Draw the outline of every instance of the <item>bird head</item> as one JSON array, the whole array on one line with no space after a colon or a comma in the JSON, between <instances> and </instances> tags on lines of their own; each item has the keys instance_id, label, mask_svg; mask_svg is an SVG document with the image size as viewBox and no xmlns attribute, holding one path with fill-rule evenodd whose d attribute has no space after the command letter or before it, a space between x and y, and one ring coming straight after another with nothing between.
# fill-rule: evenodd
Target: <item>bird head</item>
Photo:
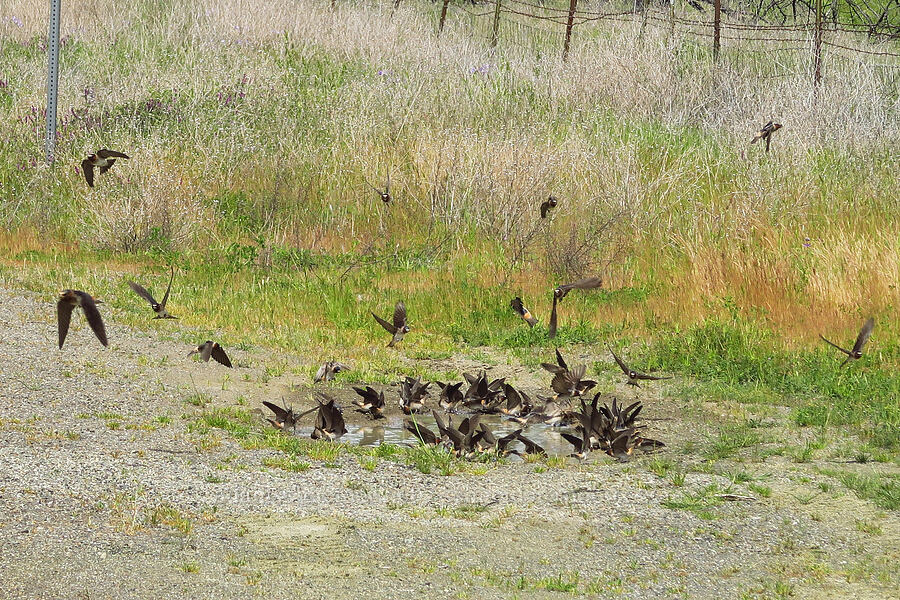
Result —
<instances>
[{"instance_id":1,"label":"bird head","mask_svg":"<svg viewBox=\"0 0 900 600\"><path fill-rule=\"evenodd\" d=\"M407 325L404 325L403 329L402 327L402 332L405 334L410 332L411 328Z\"/></svg>"},{"instance_id":2,"label":"bird head","mask_svg":"<svg viewBox=\"0 0 900 600\"><path fill-rule=\"evenodd\" d=\"M782 124L778 123L774 123L773 126L773 131L777 130L781 128L782 128Z\"/></svg>"},{"instance_id":3,"label":"bird head","mask_svg":"<svg viewBox=\"0 0 900 600\"><path fill-rule=\"evenodd\" d=\"M558 299L563 297L563 292L561 288L557 287L554 291L554 296Z\"/></svg>"},{"instance_id":4,"label":"bird head","mask_svg":"<svg viewBox=\"0 0 900 600\"><path fill-rule=\"evenodd\" d=\"M554 195L550 195L548 198L548 202L550 207L556 207L558 200Z\"/></svg>"}]
</instances>

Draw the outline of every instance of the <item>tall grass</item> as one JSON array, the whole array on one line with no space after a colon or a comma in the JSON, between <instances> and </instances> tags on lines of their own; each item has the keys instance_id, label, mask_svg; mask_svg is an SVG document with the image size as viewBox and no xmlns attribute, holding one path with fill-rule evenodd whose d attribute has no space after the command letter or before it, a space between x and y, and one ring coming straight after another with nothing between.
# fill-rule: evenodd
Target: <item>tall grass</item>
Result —
<instances>
[{"instance_id":1,"label":"tall grass","mask_svg":"<svg viewBox=\"0 0 900 600\"><path fill-rule=\"evenodd\" d=\"M775 331L787 347L810 343L821 328L846 339L863 315L876 314L882 337L896 337L900 244L898 81L893 70L825 53L825 81L817 99L812 94L808 51L726 41L721 62L713 63L708 43L627 22L579 26L568 62L560 60L561 31L536 30L505 16L498 51L488 48L485 22L454 8L442 36L435 35L435 7L428 3L338 2L303 0L138 0L109 10L108 3L86 0L64 2L58 161L52 168L42 165L46 3L36 0L8 0L0 17L0 135L0 215L7 258L58 243L67 253L74 248L131 253L120 260L165 262L175 257L197 272L195 293L220 286L223 280L258 300L258 312L200 296L188 302L209 324L230 323L235 330L263 329L278 319L332 323L356 345L373 334L366 311L401 296L429 325L451 319L440 335L468 343L528 344L540 332L495 333L512 291L542 315L549 310L547 290L562 279L602 272L609 292L567 300L564 340L596 341L598 332L653 330L738 313ZM77 169L81 158L101 145L131 153L89 191ZM785 124L768 155L747 143L753 131L772 117ZM327 343L314 327L275 334L286 346ZM550 192L562 199L551 220L537 220L537 205ZM395 203L386 208L367 184L381 185L389 172ZM313 310L305 300L318 294L333 299Z\"/></svg>"}]
</instances>

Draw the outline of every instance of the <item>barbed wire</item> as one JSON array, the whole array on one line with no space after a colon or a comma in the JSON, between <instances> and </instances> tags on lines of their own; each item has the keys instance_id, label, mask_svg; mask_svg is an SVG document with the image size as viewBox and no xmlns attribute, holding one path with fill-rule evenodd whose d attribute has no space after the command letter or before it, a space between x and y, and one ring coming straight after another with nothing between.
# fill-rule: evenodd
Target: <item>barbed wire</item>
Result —
<instances>
[{"instance_id":1,"label":"barbed wire","mask_svg":"<svg viewBox=\"0 0 900 600\"><path fill-rule=\"evenodd\" d=\"M573 28L592 22L607 21L629 22L674 29L675 25L681 25L677 33L709 38L715 36L716 23L712 21L691 19L668 12L654 10L609 12L574 10L550 6L544 6L523 0L502 0L499 12L518 16L528 20L567 27L570 14ZM728 41L799 44L808 44L794 49L807 49L817 26L811 22L788 25L757 25L720 21L718 25L720 41ZM853 23L838 21L822 22L823 32L842 32L852 34L866 33L871 35L878 24ZM822 45L865 55L900 58L900 53L871 50L846 45L823 38ZM463 6L456 7L472 17L494 16L495 10L477 12ZM514 24L544 33L552 33L552 29L532 26L523 20L513 19ZM772 36L771 34L803 32L810 35L804 38ZM765 36L733 35L733 33L764 32ZM546 13L536 14L517 7L525 7ZM889 30L896 29L900 36L900 27L888 25ZM892 68L900 65L877 65ZM875 32L875 35L889 35L885 33Z\"/></svg>"}]
</instances>

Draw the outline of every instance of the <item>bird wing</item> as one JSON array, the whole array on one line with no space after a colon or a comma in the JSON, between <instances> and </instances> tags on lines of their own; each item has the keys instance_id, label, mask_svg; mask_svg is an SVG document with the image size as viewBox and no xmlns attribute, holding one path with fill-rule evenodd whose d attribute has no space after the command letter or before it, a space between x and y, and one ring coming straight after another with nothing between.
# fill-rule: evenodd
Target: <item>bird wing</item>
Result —
<instances>
[{"instance_id":1,"label":"bird wing","mask_svg":"<svg viewBox=\"0 0 900 600\"><path fill-rule=\"evenodd\" d=\"M642 380L662 380L671 379L671 376L655 376L638 372L635 372L635 379Z\"/></svg>"},{"instance_id":2,"label":"bird wing","mask_svg":"<svg viewBox=\"0 0 900 600\"><path fill-rule=\"evenodd\" d=\"M398 301L395 306L393 318L393 324L396 330L399 330L405 327L407 319L407 313L405 305L403 301Z\"/></svg>"},{"instance_id":3,"label":"bird wing","mask_svg":"<svg viewBox=\"0 0 900 600\"><path fill-rule=\"evenodd\" d=\"M325 363L318 369L314 377L314 383L317 383L323 380L326 376L328 369L328 365L329 364Z\"/></svg>"},{"instance_id":4,"label":"bird wing","mask_svg":"<svg viewBox=\"0 0 900 600\"><path fill-rule=\"evenodd\" d=\"M275 415L276 421L283 422L285 421L288 414L288 410L268 401L263 401L263 405L272 411Z\"/></svg>"},{"instance_id":5,"label":"bird wing","mask_svg":"<svg viewBox=\"0 0 900 600\"><path fill-rule=\"evenodd\" d=\"M610 348L612 347L607 346L609 350L614 358L616 362L625 375L630 375L630 370L627 364L625 364L623 360Z\"/></svg>"},{"instance_id":6,"label":"bird wing","mask_svg":"<svg viewBox=\"0 0 900 600\"><path fill-rule=\"evenodd\" d=\"M142 298L147 301L152 305L156 305L157 303L151 293L145 288L139 284L129 280L128 284L132 290Z\"/></svg>"},{"instance_id":7,"label":"bird wing","mask_svg":"<svg viewBox=\"0 0 900 600\"><path fill-rule=\"evenodd\" d=\"M555 294L554 294L551 314L549 322L549 338L553 338L556 336L557 328L557 298Z\"/></svg>"},{"instance_id":8,"label":"bird wing","mask_svg":"<svg viewBox=\"0 0 900 600\"><path fill-rule=\"evenodd\" d=\"M518 297L514 297L510 303L510 305L514 311L520 315L520 316L524 316L525 310L522 300Z\"/></svg>"},{"instance_id":9,"label":"bird wing","mask_svg":"<svg viewBox=\"0 0 900 600\"><path fill-rule=\"evenodd\" d=\"M874 319L870 317L864 324L860 331L853 348L854 353L862 351L872 333L874 326Z\"/></svg>"},{"instance_id":10,"label":"bird wing","mask_svg":"<svg viewBox=\"0 0 900 600\"><path fill-rule=\"evenodd\" d=\"M547 213L550 207L550 203L549 201L545 201L541 204L540 208L540 212L541 216L542 219L546 218Z\"/></svg>"},{"instance_id":11,"label":"bird wing","mask_svg":"<svg viewBox=\"0 0 900 600\"><path fill-rule=\"evenodd\" d=\"M167 303L171 289L174 278L174 266L171 266L171 272L170 281L161 303L160 302L160 307L164 310Z\"/></svg>"},{"instance_id":12,"label":"bird wing","mask_svg":"<svg viewBox=\"0 0 900 600\"><path fill-rule=\"evenodd\" d=\"M62 348L69 329L71 319L71 315L75 305L71 302L64 299L60 299L57 304L58 328L58 332L59 348Z\"/></svg>"},{"instance_id":13,"label":"bird wing","mask_svg":"<svg viewBox=\"0 0 900 600\"><path fill-rule=\"evenodd\" d=\"M125 154L120 152L107 149L100 149L97 153L98 156L102 158L122 158L129 159L130 157Z\"/></svg>"},{"instance_id":14,"label":"bird wing","mask_svg":"<svg viewBox=\"0 0 900 600\"><path fill-rule=\"evenodd\" d=\"M378 323L389 333L394 334L397 332L397 328L390 323L378 316L372 313L373 316Z\"/></svg>"},{"instance_id":15,"label":"bird wing","mask_svg":"<svg viewBox=\"0 0 900 600\"><path fill-rule=\"evenodd\" d=\"M112 167L115 162L115 159L108 159L105 165L101 166L100 169L100 174L104 174L105 173Z\"/></svg>"},{"instance_id":16,"label":"bird wing","mask_svg":"<svg viewBox=\"0 0 900 600\"><path fill-rule=\"evenodd\" d=\"M87 183L90 187L94 187L94 180L93 165L89 159L84 159L81 164L83 173Z\"/></svg>"},{"instance_id":17,"label":"bird wing","mask_svg":"<svg viewBox=\"0 0 900 600\"><path fill-rule=\"evenodd\" d=\"M582 437L577 436L566 432L562 432L561 435L562 437L573 445L575 452L579 452L579 453L583 451L583 442Z\"/></svg>"},{"instance_id":18,"label":"bird wing","mask_svg":"<svg viewBox=\"0 0 900 600\"><path fill-rule=\"evenodd\" d=\"M559 286L560 289L566 292L572 289L580 289L585 290L599 288L602 284L602 279L599 277L588 277L572 283Z\"/></svg>"},{"instance_id":19,"label":"bird wing","mask_svg":"<svg viewBox=\"0 0 900 600\"><path fill-rule=\"evenodd\" d=\"M211 356L212 350L215 343L208 341L201 346L199 351L201 358L204 362L208 362Z\"/></svg>"},{"instance_id":20,"label":"bird wing","mask_svg":"<svg viewBox=\"0 0 900 600\"><path fill-rule=\"evenodd\" d=\"M555 350L557 359L557 364L564 369L568 369L567 364L563 358L558 348Z\"/></svg>"},{"instance_id":21,"label":"bird wing","mask_svg":"<svg viewBox=\"0 0 900 600\"><path fill-rule=\"evenodd\" d=\"M100 314L92 297L88 294L84 292L77 292L80 297L81 305L89 325L102 345L106 347L108 343L104 325Z\"/></svg>"},{"instance_id":22,"label":"bird wing","mask_svg":"<svg viewBox=\"0 0 900 600\"><path fill-rule=\"evenodd\" d=\"M832 342L820 334L820 338L827 343L837 349L844 353L849 355L853 353L852 352L843 348Z\"/></svg>"},{"instance_id":23,"label":"bird wing","mask_svg":"<svg viewBox=\"0 0 900 600\"><path fill-rule=\"evenodd\" d=\"M218 343L212 345L211 354L212 358L221 364L227 367L231 368L232 364L229 358L224 350Z\"/></svg>"}]
</instances>

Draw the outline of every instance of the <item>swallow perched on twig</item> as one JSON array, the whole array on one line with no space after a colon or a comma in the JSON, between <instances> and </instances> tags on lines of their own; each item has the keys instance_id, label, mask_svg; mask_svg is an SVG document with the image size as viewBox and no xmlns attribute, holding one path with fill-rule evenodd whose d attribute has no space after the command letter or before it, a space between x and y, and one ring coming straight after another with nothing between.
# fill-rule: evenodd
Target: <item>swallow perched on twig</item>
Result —
<instances>
[{"instance_id":1,"label":"swallow perched on twig","mask_svg":"<svg viewBox=\"0 0 900 600\"><path fill-rule=\"evenodd\" d=\"M540 209L541 218L545 219L549 211L557 206L558 200L554 195L549 195L548 199L541 204Z\"/></svg>"},{"instance_id":2,"label":"swallow perched on twig","mask_svg":"<svg viewBox=\"0 0 900 600\"><path fill-rule=\"evenodd\" d=\"M317 383L323 381L330 381L334 380L336 374L342 371L349 369L349 366L343 363L332 361L327 361L319 368L312 382Z\"/></svg>"},{"instance_id":3,"label":"swallow perched on twig","mask_svg":"<svg viewBox=\"0 0 900 600\"><path fill-rule=\"evenodd\" d=\"M557 332L557 306L572 289L579 289L586 290L600 288L603 280L599 277L587 277L572 283L561 285L554 289L553 301L549 325L549 337L554 338Z\"/></svg>"},{"instance_id":4,"label":"swallow perched on twig","mask_svg":"<svg viewBox=\"0 0 900 600\"><path fill-rule=\"evenodd\" d=\"M107 338L103 321L96 305L98 302L89 294L83 291L67 289L63 291L58 300L57 305L58 329L58 340L59 348L62 348L69 329L72 312L76 306L81 306L90 327L98 339L104 347L108 346Z\"/></svg>"},{"instance_id":5,"label":"swallow perched on twig","mask_svg":"<svg viewBox=\"0 0 900 600\"><path fill-rule=\"evenodd\" d=\"M770 149L770 142L772 133L783 127L782 124L769 121L763 128L756 132L750 143L754 144L761 139L765 140L766 144L766 153L768 153Z\"/></svg>"},{"instance_id":6,"label":"swallow perched on twig","mask_svg":"<svg viewBox=\"0 0 900 600\"><path fill-rule=\"evenodd\" d=\"M398 301L395 306L393 317L393 323L390 323L373 313L372 314L375 319L387 332L391 333L393 337L387 346L392 347L403 339L404 335L411 330L407 323L407 313L405 305L403 301Z\"/></svg>"},{"instance_id":7,"label":"swallow perched on twig","mask_svg":"<svg viewBox=\"0 0 900 600\"><path fill-rule=\"evenodd\" d=\"M378 188L367 182L370 187L377 193L380 195L381 199L385 204L389 204L392 200L392 197L390 193L390 173L388 172L387 176L386 185L383 190Z\"/></svg>"},{"instance_id":8,"label":"swallow perched on twig","mask_svg":"<svg viewBox=\"0 0 900 600\"><path fill-rule=\"evenodd\" d=\"M639 381L644 380L648 381L655 380L664 380L673 378L671 377L662 377L645 374L632 369L615 353L609 345L606 346L611 353L619 367L628 378L626 385L640 387Z\"/></svg>"},{"instance_id":9,"label":"swallow perched on twig","mask_svg":"<svg viewBox=\"0 0 900 600\"><path fill-rule=\"evenodd\" d=\"M222 347L216 342L208 340L189 353L188 358L195 354L199 354L201 359L205 362L209 362L211 356L217 362L227 367L232 368L232 363Z\"/></svg>"},{"instance_id":10,"label":"swallow perched on twig","mask_svg":"<svg viewBox=\"0 0 900 600\"><path fill-rule=\"evenodd\" d=\"M354 387L352 389L364 399L362 401L358 400L354 402L357 407L357 411L370 416L374 419L379 419L384 418L383 410L385 405L384 392L378 392L367 385L365 389Z\"/></svg>"},{"instance_id":11,"label":"swallow perched on twig","mask_svg":"<svg viewBox=\"0 0 900 600\"><path fill-rule=\"evenodd\" d=\"M851 361L857 360L861 358L863 349L867 342L874 328L874 320L871 316L863 325L854 344L852 350L845 349L832 342L820 334L820 338L830 345L844 353L847 354L847 358L839 365L842 367Z\"/></svg>"},{"instance_id":12,"label":"swallow perched on twig","mask_svg":"<svg viewBox=\"0 0 900 600\"><path fill-rule=\"evenodd\" d=\"M85 179L90 187L94 187L94 167L99 168L100 174L104 174L113 166L116 158L120 158L129 159L130 157L123 153L106 149L100 149L94 154L92 154L82 161L81 165Z\"/></svg>"},{"instance_id":13,"label":"swallow perched on twig","mask_svg":"<svg viewBox=\"0 0 900 600\"><path fill-rule=\"evenodd\" d=\"M130 280L128 284L134 292L142 298L150 303L152 309L156 315L153 319L178 319L167 312L166 307L174 277L174 266L171 266L171 272L170 281L164 296L161 302L157 302L150 292L142 286Z\"/></svg>"},{"instance_id":14,"label":"swallow perched on twig","mask_svg":"<svg viewBox=\"0 0 900 600\"><path fill-rule=\"evenodd\" d=\"M538 321L524 305L520 297L516 296L510 303L510 305L515 312L532 328Z\"/></svg>"},{"instance_id":15,"label":"swallow perched on twig","mask_svg":"<svg viewBox=\"0 0 900 600\"><path fill-rule=\"evenodd\" d=\"M579 396L589 390L596 386L596 381L583 379L587 369L586 365L579 365L571 369L567 365L558 349L556 350L557 364L545 363L541 363L541 367L554 374L551 384L552 389L560 396L566 397Z\"/></svg>"}]
</instances>

